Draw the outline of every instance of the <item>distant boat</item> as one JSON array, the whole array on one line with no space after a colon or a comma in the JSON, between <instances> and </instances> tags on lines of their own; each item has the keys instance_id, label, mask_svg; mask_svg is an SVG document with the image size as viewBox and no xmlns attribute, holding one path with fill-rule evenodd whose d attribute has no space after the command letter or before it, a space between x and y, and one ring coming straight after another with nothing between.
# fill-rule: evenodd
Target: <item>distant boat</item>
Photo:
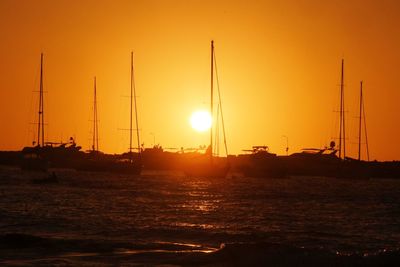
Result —
<instances>
[{"instance_id":1,"label":"distant boat","mask_svg":"<svg viewBox=\"0 0 400 267\"><path fill-rule=\"evenodd\" d=\"M230 165L227 159L217 158L213 157L213 126L214 122L213 121L210 130L210 143L206 151L205 155L200 156L195 158L189 159L184 164L184 171L187 176L196 177L225 178L230 169ZM211 41L211 99L210 110L211 118L213 118L213 94L214 72L214 67L215 63L214 54L214 43L215 42Z\"/></svg>"},{"instance_id":2,"label":"distant boat","mask_svg":"<svg viewBox=\"0 0 400 267\"><path fill-rule=\"evenodd\" d=\"M33 142L33 147L24 147L22 151L21 169L26 170L46 171L50 167L67 167L65 168L73 167L83 154L79 151L81 147L76 145L74 138L70 138L69 142L65 143L61 142L45 142L44 106L43 83L43 53L41 53L40 79L39 100L37 137L37 141Z\"/></svg>"},{"instance_id":3,"label":"distant boat","mask_svg":"<svg viewBox=\"0 0 400 267\"><path fill-rule=\"evenodd\" d=\"M373 165L369 161L369 153L367 136L364 106L363 99L363 83L361 80L360 85L359 117L359 121L358 150L358 159L354 159L349 157L345 157L343 162L342 162L338 169L338 173L337 178L369 178L373 176L374 172L377 168L374 168ZM367 161L361 161L361 151L362 129L362 122L364 118L364 127L366 143L367 153Z\"/></svg>"},{"instance_id":4,"label":"distant boat","mask_svg":"<svg viewBox=\"0 0 400 267\"><path fill-rule=\"evenodd\" d=\"M45 157L42 149L45 145L44 138L44 110L43 87L43 53L41 53L40 76L39 96L38 123L38 131L37 142L33 142L34 147L24 147L22 151L21 168L23 170L43 171L47 171L49 163Z\"/></svg>"},{"instance_id":5,"label":"distant boat","mask_svg":"<svg viewBox=\"0 0 400 267\"><path fill-rule=\"evenodd\" d=\"M323 176L341 178L366 178L370 177L371 169L369 163L360 161L360 153L358 161L347 156L346 155L346 143L345 120L344 75L344 61L342 58L341 65L340 100L339 121L339 142L337 150L334 141L332 141L329 148L319 149L303 149L303 153L296 153L288 156L286 160L288 164L291 174L296 175L319 176ZM359 150L360 152L361 134L361 123L362 101L362 81L361 84L360 107L359 136ZM339 155L337 156L337 151Z\"/></svg>"},{"instance_id":6,"label":"distant boat","mask_svg":"<svg viewBox=\"0 0 400 267\"><path fill-rule=\"evenodd\" d=\"M129 151L126 157L115 159L117 158L101 153L98 149L98 137L97 100L96 77L94 81L94 112L93 141L92 150L85 160L84 160L77 166L77 170L99 172L123 173L125 174L140 175L142 168L140 143L139 136L138 121L136 99L136 91L134 82L133 63L133 51L131 54L131 81L130 104L130 142ZM132 135L133 131L132 127L133 113L133 98L135 103L136 132L137 134L137 149L138 151L136 160L134 158L134 154L132 151Z\"/></svg>"},{"instance_id":7,"label":"distant boat","mask_svg":"<svg viewBox=\"0 0 400 267\"><path fill-rule=\"evenodd\" d=\"M245 176L249 177L272 178L287 178L287 170L283 160L273 153L270 153L268 146L253 146L252 149L244 150L246 152L251 152L251 154L241 155L242 162L239 169Z\"/></svg>"}]
</instances>

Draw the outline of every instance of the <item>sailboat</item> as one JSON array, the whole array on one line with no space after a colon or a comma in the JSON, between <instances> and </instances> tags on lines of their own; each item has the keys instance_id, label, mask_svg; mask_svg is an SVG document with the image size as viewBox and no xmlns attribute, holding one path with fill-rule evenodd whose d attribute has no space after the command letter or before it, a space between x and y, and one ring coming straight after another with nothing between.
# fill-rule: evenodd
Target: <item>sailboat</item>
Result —
<instances>
[{"instance_id":1,"label":"sailboat","mask_svg":"<svg viewBox=\"0 0 400 267\"><path fill-rule=\"evenodd\" d=\"M219 158L214 157L213 152L213 125L211 125L210 132L210 143L207 149L205 154L200 157L192 159L184 165L184 170L185 174L190 177L196 177L225 178L230 169L230 165L227 159ZM213 118L213 109L214 101L213 103L214 87L214 67L215 63L214 52L214 41L211 41L211 87L210 85L211 93L211 99L210 110L211 118ZM217 112L219 112L221 107L220 108L220 104Z\"/></svg>"},{"instance_id":2,"label":"sailboat","mask_svg":"<svg viewBox=\"0 0 400 267\"><path fill-rule=\"evenodd\" d=\"M142 169L140 144L139 135L138 122L136 98L136 91L134 82L133 63L133 51L131 54L131 79L130 102L130 143L128 155L128 158L116 159L108 155L101 153L98 149L98 128L97 121L98 123L97 110L97 100L96 77L94 84L94 109L93 114L94 118L93 131L93 140L92 149L89 154L87 159L82 162L77 168L78 170L100 172L122 173L136 175L140 174ZM132 151L132 141L133 131L132 127L133 113L133 99L135 106L135 112L138 153L137 159L134 159L134 154Z\"/></svg>"},{"instance_id":3,"label":"sailboat","mask_svg":"<svg viewBox=\"0 0 400 267\"><path fill-rule=\"evenodd\" d=\"M40 68L40 77L39 98L38 121L38 125L37 142L33 142L34 147L24 147L22 151L21 170L47 171L48 167L48 160L44 156L43 152L43 148L45 144L44 139L44 108L43 85L43 53L41 53Z\"/></svg>"},{"instance_id":4,"label":"sailboat","mask_svg":"<svg viewBox=\"0 0 400 267\"><path fill-rule=\"evenodd\" d=\"M114 167L117 172L134 174L139 175L142 170L142 162L140 142L139 128L137 107L136 96L136 88L134 78L133 52L131 52L131 66L130 71L131 75L130 84L130 124L129 133L130 139L128 156L127 159L123 159L115 163ZM132 151L134 149L132 141L133 141L133 105L134 103L135 120L136 126L137 148L136 146L137 152L137 156L136 160Z\"/></svg>"},{"instance_id":5,"label":"sailboat","mask_svg":"<svg viewBox=\"0 0 400 267\"><path fill-rule=\"evenodd\" d=\"M25 170L31 170L46 171L50 165L53 167L57 167L68 168L73 167L83 154L79 151L81 147L76 145L74 138L71 136L68 142L45 142L44 104L43 75L43 66L44 56L41 52L39 99L37 130L37 141L34 141L32 147L23 147L22 153L21 168Z\"/></svg>"},{"instance_id":6,"label":"sailboat","mask_svg":"<svg viewBox=\"0 0 400 267\"><path fill-rule=\"evenodd\" d=\"M341 84L341 89L340 94L341 98L340 107L340 121L339 144L339 160L336 165L336 178L348 178L357 179L362 178L362 179L370 177L370 170L367 162L362 162L360 159L361 132L362 106L363 105L362 98L362 88L363 84L361 81L360 96L360 110L359 133L359 152L358 161L350 157L346 156L346 149L345 142L346 138L345 131L344 92L344 83L343 79L344 73L344 61L342 58ZM343 152L343 158L342 155L342 150Z\"/></svg>"}]
</instances>

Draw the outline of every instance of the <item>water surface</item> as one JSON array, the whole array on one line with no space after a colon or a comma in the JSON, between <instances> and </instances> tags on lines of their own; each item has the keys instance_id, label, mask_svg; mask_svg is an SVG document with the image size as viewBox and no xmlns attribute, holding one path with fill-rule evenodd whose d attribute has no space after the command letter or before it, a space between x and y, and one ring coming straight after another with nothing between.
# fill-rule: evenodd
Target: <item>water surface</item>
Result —
<instances>
[{"instance_id":1,"label":"water surface","mask_svg":"<svg viewBox=\"0 0 400 267\"><path fill-rule=\"evenodd\" d=\"M143 264L210 265L229 262L239 255L263 261L265 256L274 257L280 253L289 257L293 254L314 255L323 262L337 255L356 258L352 265L368 257L388 253L398 259L397 253L400 247L400 180L380 179L365 180L316 177L293 177L286 179L264 179L235 176L224 179L187 178L180 173L146 173L141 176L135 176L78 172L70 170L54 170L60 183L52 184L36 184L31 180L43 178L46 174L27 173L16 169L2 167L0 171L0 264L61 264L80 265L117 264L126 265L138 263Z\"/></svg>"}]
</instances>

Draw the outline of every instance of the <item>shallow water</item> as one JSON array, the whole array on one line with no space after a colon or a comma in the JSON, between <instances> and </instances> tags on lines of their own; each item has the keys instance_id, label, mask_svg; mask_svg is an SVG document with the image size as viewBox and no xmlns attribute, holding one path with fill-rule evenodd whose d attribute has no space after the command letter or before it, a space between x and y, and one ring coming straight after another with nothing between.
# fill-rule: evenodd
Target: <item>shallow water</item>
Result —
<instances>
[{"instance_id":1,"label":"shallow water","mask_svg":"<svg viewBox=\"0 0 400 267\"><path fill-rule=\"evenodd\" d=\"M400 180L382 179L363 180L316 177L293 177L286 179L265 179L234 176L224 179L185 178L181 173L145 173L141 176L88 173L69 170L54 170L60 183L50 184L35 184L31 180L47 177L46 174L25 173L17 169L2 167L0 171L0 263L11 265L30 265L45 264L58 265L139 264L210 265L230 262L237 253L245 258L253 253L261 260L266 255L272 257L280 253L289 256L293 253L314 254L323 262L335 255L356 256L363 257L385 253L395 253L396 259L400 244Z\"/></svg>"}]
</instances>

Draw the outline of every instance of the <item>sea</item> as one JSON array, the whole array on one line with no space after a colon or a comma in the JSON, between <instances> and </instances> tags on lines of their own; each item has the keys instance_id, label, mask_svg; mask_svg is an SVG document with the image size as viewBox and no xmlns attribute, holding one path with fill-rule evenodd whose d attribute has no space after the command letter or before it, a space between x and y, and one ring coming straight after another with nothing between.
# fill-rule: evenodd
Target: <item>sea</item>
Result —
<instances>
[{"instance_id":1,"label":"sea","mask_svg":"<svg viewBox=\"0 0 400 267\"><path fill-rule=\"evenodd\" d=\"M23 172L17 168L1 166L0 171L0 266L7 266L400 266L400 179L345 179L321 177L253 178L234 173L223 179L188 177L179 172L146 171L139 176L117 174L82 172L64 169L54 169L47 173ZM56 176L56 181L47 178Z\"/></svg>"}]
</instances>

